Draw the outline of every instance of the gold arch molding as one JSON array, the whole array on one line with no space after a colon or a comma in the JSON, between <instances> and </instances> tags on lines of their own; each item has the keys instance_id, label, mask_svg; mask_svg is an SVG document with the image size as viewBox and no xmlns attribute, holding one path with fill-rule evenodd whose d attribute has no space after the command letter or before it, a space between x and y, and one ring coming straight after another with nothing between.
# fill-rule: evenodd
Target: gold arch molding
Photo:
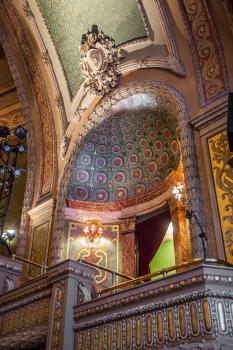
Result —
<instances>
[{"instance_id":1,"label":"gold arch molding","mask_svg":"<svg viewBox=\"0 0 233 350\"><path fill-rule=\"evenodd\" d=\"M27 122L28 134L28 164L29 164L22 216L18 252L21 256L24 254L29 225L29 220L26 212L33 207L37 202L49 197L53 194L55 180L56 158L55 152L56 144L53 117L50 106L49 100L45 86L38 64L34 56L28 39L20 21L18 14L11 0L7 1L3 0L0 4L0 39L6 54L7 58L17 89L22 110L23 116Z\"/></svg>"},{"instance_id":2,"label":"gold arch molding","mask_svg":"<svg viewBox=\"0 0 233 350\"><path fill-rule=\"evenodd\" d=\"M140 82L129 83L122 87L117 89L101 100L99 104L89 116L88 121L80 130L77 138L73 144L67 160L66 165L61 176L60 189L57 199L57 203L55 217L55 230L56 234L53 241L52 262L58 261L63 258L63 251L64 239L63 235L64 215L64 210L67 192L71 175L83 141L88 132L105 118L116 103L128 97L138 93L147 93L155 95L161 103L166 99L168 109L175 109L180 130L180 140L182 157L184 169L184 175L190 207L198 215L200 222L204 223L200 185L197 165L196 154L193 136L189 121L189 111L185 99L176 89L161 82L139 81ZM202 256L202 248L198 239L198 229L192 226L191 231L193 242L193 257Z\"/></svg>"}]
</instances>

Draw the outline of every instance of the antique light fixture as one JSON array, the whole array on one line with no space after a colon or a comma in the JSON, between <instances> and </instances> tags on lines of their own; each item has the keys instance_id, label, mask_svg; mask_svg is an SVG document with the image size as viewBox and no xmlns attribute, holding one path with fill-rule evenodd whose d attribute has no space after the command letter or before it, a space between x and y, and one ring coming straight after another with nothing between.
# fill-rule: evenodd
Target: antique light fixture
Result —
<instances>
[{"instance_id":1,"label":"antique light fixture","mask_svg":"<svg viewBox=\"0 0 233 350\"><path fill-rule=\"evenodd\" d=\"M7 213L13 188L15 178L19 177L24 170L19 168L17 165L17 162L20 155L26 151L26 147L22 141L26 138L27 130L22 125L18 125L14 130L10 130L7 126L0 125L0 243L3 244L7 247L6 240L11 240L11 235L15 233L10 230L4 233L4 226ZM8 248L7 248L10 255L11 254Z\"/></svg>"},{"instance_id":2,"label":"antique light fixture","mask_svg":"<svg viewBox=\"0 0 233 350\"><path fill-rule=\"evenodd\" d=\"M16 234L14 229L8 229L7 231L2 233L0 237L0 244L1 244L6 247L7 250L10 256L12 256L12 252L10 247L8 243L9 242L15 238Z\"/></svg>"},{"instance_id":3,"label":"antique light fixture","mask_svg":"<svg viewBox=\"0 0 233 350\"><path fill-rule=\"evenodd\" d=\"M83 231L84 232L85 240L88 244L98 244L100 241L103 233L103 229L99 223L97 222L87 222L85 227Z\"/></svg>"},{"instance_id":4,"label":"antique light fixture","mask_svg":"<svg viewBox=\"0 0 233 350\"><path fill-rule=\"evenodd\" d=\"M182 183L178 183L176 184L178 185L173 187L173 191L172 191L174 195L174 196L180 203L181 201L183 205L187 204L187 199L185 191L185 188L183 184Z\"/></svg>"}]
</instances>

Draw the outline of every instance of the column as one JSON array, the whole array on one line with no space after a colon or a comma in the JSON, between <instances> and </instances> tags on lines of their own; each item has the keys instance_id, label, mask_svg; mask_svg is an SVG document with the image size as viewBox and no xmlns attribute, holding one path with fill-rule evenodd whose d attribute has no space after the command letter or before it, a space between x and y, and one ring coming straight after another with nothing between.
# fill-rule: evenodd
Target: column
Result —
<instances>
[{"instance_id":1,"label":"column","mask_svg":"<svg viewBox=\"0 0 233 350\"><path fill-rule=\"evenodd\" d=\"M135 217L124 218L120 219L120 235L121 239L122 259L122 273L132 277L136 277L136 242L135 235L136 221L136 217L134 216Z\"/></svg>"},{"instance_id":2,"label":"column","mask_svg":"<svg viewBox=\"0 0 233 350\"><path fill-rule=\"evenodd\" d=\"M174 249L175 253L176 264L180 264L191 259L191 255L190 238L189 231L186 218L185 216L186 212L186 208L184 204L172 197L169 202L170 212L173 228Z\"/></svg>"}]
</instances>

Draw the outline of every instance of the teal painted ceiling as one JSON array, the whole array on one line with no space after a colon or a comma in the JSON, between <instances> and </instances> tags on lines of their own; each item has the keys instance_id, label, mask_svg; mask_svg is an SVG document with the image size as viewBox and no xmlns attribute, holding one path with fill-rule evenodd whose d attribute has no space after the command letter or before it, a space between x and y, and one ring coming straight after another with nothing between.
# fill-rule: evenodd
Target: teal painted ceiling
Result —
<instances>
[{"instance_id":1,"label":"teal painted ceiling","mask_svg":"<svg viewBox=\"0 0 233 350\"><path fill-rule=\"evenodd\" d=\"M122 113L117 113L109 117L92 130L87 136L81 148L71 180L68 194L68 198L78 201L94 202L99 203L106 203L126 200L149 192L161 184L170 173L178 168L180 157L180 153L176 135L177 125L177 121L176 116L170 113L169 116L165 111L158 114L154 111L148 110L139 110L123 111L127 104L122 102L119 108Z\"/></svg>"},{"instance_id":2,"label":"teal painted ceiling","mask_svg":"<svg viewBox=\"0 0 233 350\"><path fill-rule=\"evenodd\" d=\"M82 35L92 28L93 24L97 25L100 31L113 38L118 45L134 39L141 38L146 36L146 30L136 0L36 0L51 36L64 69L72 96L76 93L82 80L81 72L79 67L80 59L79 47L81 42Z\"/></svg>"}]
</instances>

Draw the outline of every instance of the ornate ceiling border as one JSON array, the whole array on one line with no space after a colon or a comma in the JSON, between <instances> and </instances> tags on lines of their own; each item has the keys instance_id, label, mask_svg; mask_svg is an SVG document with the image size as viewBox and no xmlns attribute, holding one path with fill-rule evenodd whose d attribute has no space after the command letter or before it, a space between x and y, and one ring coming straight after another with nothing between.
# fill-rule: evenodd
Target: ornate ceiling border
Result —
<instances>
[{"instance_id":1,"label":"ornate ceiling border","mask_svg":"<svg viewBox=\"0 0 233 350\"><path fill-rule=\"evenodd\" d=\"M226 13L227 19L232 33L233 35L233 6L232 1L228 0L222 0L222 2L224 9Z\"/></svg>"},{"instance_id":2,"label":"ornate ceiling border","mask_svg":"<svg viewBox=\"0 0 233 350\"><path fill-rule=\"evenodd\" d=\"M50 107L48 98L38 65L33 57L29 43L24 31L17 12L12 1L3 0L0 5L0 12L2 20L2 24L0 27L0 39L5 51L10 68L16 85L22 111L24 117L27 122L28 134L27 138L28 150L28 169L26 186L23 205L19 241L17 254L24 256L29 228L29 220L28 211L36 201L44 199L51 195L53 191L55 177L54 172L56 167L54 129ZM35 143L36 135L44 142L39 142L36 147ZM35 191L35 183L39 184L39 189L37 186ZM41 129L45 138L42 138Z\"/></svg>"},{"instance_id":3,"label":"ornate ceiling border","mask_svg":"<svg viewBox=\"0 0 233 350\"><path fill-rule=\"evenodd\" d=\"M206 0L179 0L180 9L185 23L188 40L193 56L194 63L199 90L199 94L201 107L203 107L226 94L229 90L229 83L223 49L220 42L215 24L210 12L208 4Z\"/></svg>"},{"instance_id":4,"label":"ornate ceiling border","mask_svg":"<svg viewBox=\"0 0 233 350\"><path fill-rule=\"evenodd\" d=\"M43 142L41 145L43 157L42 176L39 193L38 200L41 200L50 195L53 190L55 176L54 173L56 165L55 156L56 151L55 144L54 124L50 105L44 81L43 80L41 72L34 56L28 39L21 23L16 9L11 1L3 0L2 5L10 22L25 62L27 69L28 75L30 78L37 103L38 111L38 116L40 117L41 129L41 139Z\"/></svg>"},{"instance_id":5,"label":"ornate ceiling border","mask_svg":"<svg viewBox=\"0 0 233 350\"><path fill-rule=\"evenodd\" d=\"M63 260L64 238L64 227L66 199L70 178L75 165L76 160L79 154L81 146L86 134L95 126L99 124L106 116L114 105L121 100L138 93L146 93L155 94L167 99L169 108L177 110L177 115L180 131L180 138L182 157L187 194L189 201L189 208L195 212L201 224L204 228L203 206L196 155L196 151L195 147L193 134L189 119L189 111L185 99L175 88L168 86L161 82L140 81L140 82L129 83L122 87L117 89L104 98L91 114L88 119L88 121L81 129L74 143L68 159L66 161L66 165L61 176L61 180L59 186L60 190L57 197L57 204L55 212L55 218L52 254L51 258L52 262ZM203 256L202 246L198 237L199 233L197 226L193 225L191 228L192 243L193 257Z\"/></svg>"},{"instance_id":6,"label":"ornate ceiling border","mask_svg":"<svg viewBox=\"0 0 233 350\"><path fill-rule=\"evenodd\" d=\"M47 66L53 85L60 116L61 122L64 131L68 122L74 118L79 117L88 106L94 100L95 96L90 94L84 87L83 82L80 86L75 96L72 98L66 75L57 51L42 15L36 1L29 4L28 0L23 0L24 13L28 19L28 24L36 39L43 58ZM119 48L123 48L126 52L132 52L136 50L145 48L155 43L153 34L156 29L152 22L157 22L157 17L153 20L156 12L158 13L161 23L163 35L167 46L168 52L167 56L162 57L146 56L140 58L126 59L125 62L120 64L119 69L121 74L125 75L138 69L153 68L159 68L168 70L179 76L185 76L185 70L178 51L170 21L170 14L165 0L153 0L154 11L148 10L148 3L151 7L151 3L144 2L141 0L137 0L138 5L149 37L143 39L133 40L119 46Z\"/></svg>"}]
</instances>

